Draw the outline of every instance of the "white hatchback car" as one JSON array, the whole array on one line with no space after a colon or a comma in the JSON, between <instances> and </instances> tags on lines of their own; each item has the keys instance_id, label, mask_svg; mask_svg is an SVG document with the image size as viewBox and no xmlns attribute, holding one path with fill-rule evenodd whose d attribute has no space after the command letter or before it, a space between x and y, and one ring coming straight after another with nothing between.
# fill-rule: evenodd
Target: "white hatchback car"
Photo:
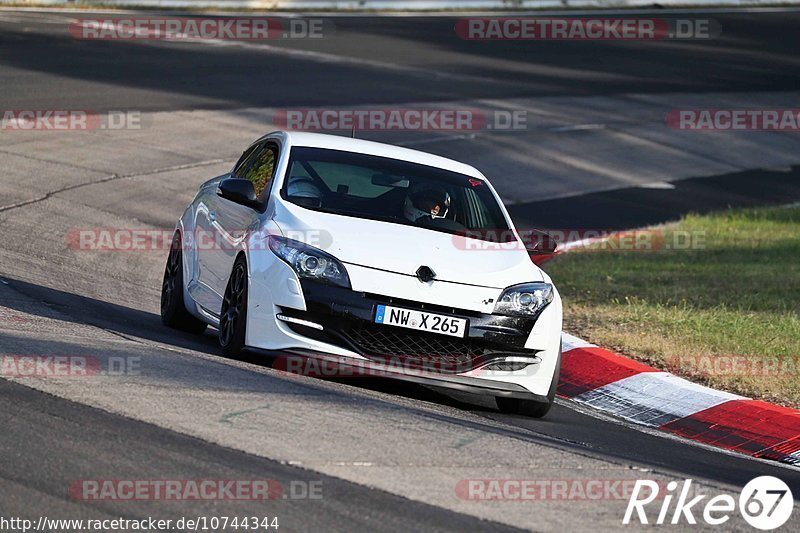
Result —
<instances>
[{"instance_id":1,"label":"white hatchback car","mask_svg":"<svg viewBox=\"0 0 800 533\"><path fill-rule=\"evenodd\" d=\"M534 265L497 193L479 170L465 164L423 152L358 139L309 133L273 132L252 143L229 173L205 182L177 224L162 286L161 317L165 325L201 333L208 324L216 327L224 354L234 356L245 348L369 369L371 373L494 396L500 410L539 417L546 414L553 402L561 360L562 303L549 277Z\"/></svg>"}]
</instances>

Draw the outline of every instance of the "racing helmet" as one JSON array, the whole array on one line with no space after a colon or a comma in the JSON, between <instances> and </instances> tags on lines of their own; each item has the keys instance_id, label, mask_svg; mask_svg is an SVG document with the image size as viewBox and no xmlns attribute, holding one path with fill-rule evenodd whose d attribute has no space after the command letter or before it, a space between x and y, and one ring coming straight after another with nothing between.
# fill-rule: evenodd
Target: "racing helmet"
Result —
<instances>
[{"instance_id":1,"label":"racing helmet","mask_svg":"<svg viewBox=\"0 0 800 533\"><path fill-rule=\"evenodd\" d=\"M445 218L449 210L450 204L450 195L443 188L436 186L423 185L412 190L406 197L404 207L404 216L410 221L415 222L424 217L429 217L432 219Z\"/></svg>"},{"instance_id":2,"label":"racing helmet","mask_svg":"<svg viewBox=\"0 0 800 533\"><path fill-rule=\"evenodd\" d=\"M304 206L317 207L321 206L322 195L319 188L310 177L304 176L291 176L287 184L286 191L287 196L291 197L296 200L300 200L300 204Z\"/></svg>"}]
</instances>

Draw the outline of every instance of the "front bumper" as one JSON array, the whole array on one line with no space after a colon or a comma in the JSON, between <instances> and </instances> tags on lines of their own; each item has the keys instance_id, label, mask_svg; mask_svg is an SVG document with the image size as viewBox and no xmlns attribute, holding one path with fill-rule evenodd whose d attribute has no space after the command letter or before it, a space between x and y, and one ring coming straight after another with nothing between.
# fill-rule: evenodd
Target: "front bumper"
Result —
<instances>
[{"instance_id":1,"label":"front bumper","mask_svg":"<svg viewBox=\"0 0 800 533\"><path fill-rule=\"evenodd\" d=\"M539 352L524 347L538 317L513 317L494 315L411 301L331 286L303 279L301 285L306 304L306 311L280 306L280 316L288 318L283 323L296 334L357 353L374 364L435 374L436 379L467 373L479 369L504 372L519 371L540 362ZM376 306L381 304L426 311L469 320L467 335L461 338L374 323Z\"/></svg>"},{"instance_id":2,"label":"front bumper","mask_svg":"<svg viewBox=\"0 0 800 533\"><path fill-rule=\"evenodd\" d=\"M481 377L470 375L460 375L433 373L388 365L373 361L340 356L314 350L291 349L278 351L255 348L255 351L271 357L276 361L273 368L297 374L320 378L371 377L389 378L423 385L457 390L473 394L496 397L515 398L543 402L550 402L546 395L533 393L520 384L494 379L485 375Z\"/></svg>"}]
</instances>

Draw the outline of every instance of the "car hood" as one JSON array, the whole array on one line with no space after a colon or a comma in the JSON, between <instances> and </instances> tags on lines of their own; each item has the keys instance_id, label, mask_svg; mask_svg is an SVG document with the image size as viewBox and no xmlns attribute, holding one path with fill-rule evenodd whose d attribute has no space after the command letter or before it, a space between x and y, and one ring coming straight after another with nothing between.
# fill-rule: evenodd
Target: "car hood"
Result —
<instances>
[{"instance_id":1,"label":"car hood","mask_svg":"<svg viewBox=\"0 0 800 533\"><path fill-rule=\"evenodd\" d=\"M346 264L400 274L414 276L421 266L427 266L437 275L435 280L501 289L514 284L544 280L541 270L533 264L527 252L520 246L500 245L417 227L319 212L293 205L281 203L276 207L274 220L285 236L325 250Z\"/></svg>"}]
</instances>

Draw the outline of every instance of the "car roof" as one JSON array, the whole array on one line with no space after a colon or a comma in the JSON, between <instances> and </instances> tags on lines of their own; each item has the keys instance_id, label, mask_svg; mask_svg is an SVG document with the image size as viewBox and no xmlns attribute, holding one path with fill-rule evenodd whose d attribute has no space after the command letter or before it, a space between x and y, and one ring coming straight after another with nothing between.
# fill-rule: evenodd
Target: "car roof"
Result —
<instances>
[{"instance_id":1,"label":"car roof","mask_svg":"<svg viewBox=\"0 0 800 533\"><path fill-rule=\"evenodd\" d=\"M313 147L352 152L378 156L401 160L439 168L482 179L486 179L477 169L469 165L450 159L425 152L383 143L348 137L335 135L305 132L285 131L278 131L269 134L265 137L282 137L285 143L291 146Z\"/></svg>"}]
</instances>

